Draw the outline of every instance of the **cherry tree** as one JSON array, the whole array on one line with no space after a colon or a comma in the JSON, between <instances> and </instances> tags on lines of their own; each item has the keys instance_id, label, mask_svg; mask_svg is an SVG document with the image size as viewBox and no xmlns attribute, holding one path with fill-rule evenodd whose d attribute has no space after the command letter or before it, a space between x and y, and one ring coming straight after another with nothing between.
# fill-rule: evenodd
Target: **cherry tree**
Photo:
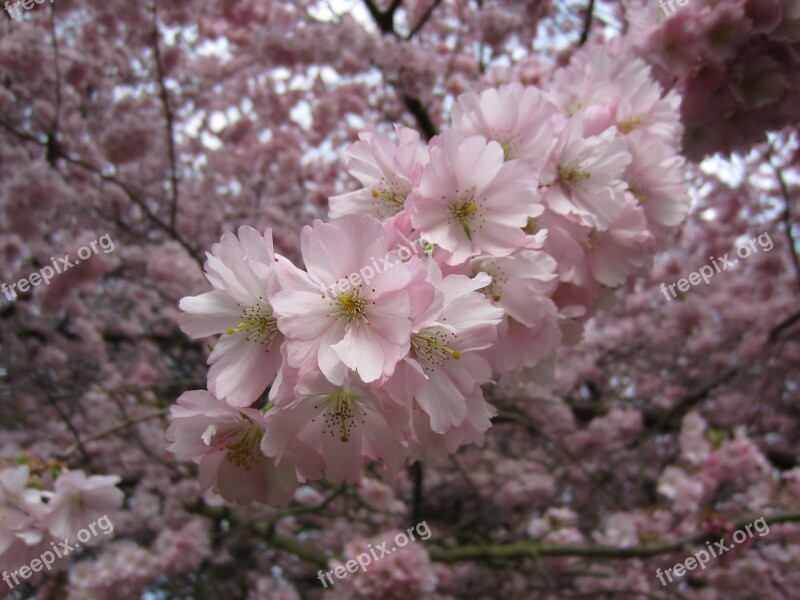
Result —
<instances>
[{"instance_id":1,"label":"cherry tree","mask_svg":"<svg viewBox=\"0 0 800 600\"><path fill-rule=\"evenodd\" d=\"M583 1L399 0L56 2L7 5L0 48L0 245L2 261L0 396L0 588L12 598L407 598L790 598L800 582L799 341L798 147L797 111L800 5L797 0Z\"/></svg>"}]
</instances>

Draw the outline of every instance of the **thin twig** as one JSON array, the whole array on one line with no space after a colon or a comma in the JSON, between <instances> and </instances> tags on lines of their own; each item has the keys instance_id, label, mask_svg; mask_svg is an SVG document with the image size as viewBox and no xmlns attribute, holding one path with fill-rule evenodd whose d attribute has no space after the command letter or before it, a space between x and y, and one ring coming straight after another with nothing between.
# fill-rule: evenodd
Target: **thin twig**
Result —
<instances>
[{"instance_id":1,"label":"thin twig","mask_svg":"<svg viewBox=\"0 0 800 600\"><path fill-rule=\"evenodd\" d=\"M159 42L160 36L158 24L157 8L158 4L156 0L153 7L154 43L154 54L161 101L165 115L166 123L166 134L168 153L170 165L170 178L171 200L169 223L174 228L176 224L179 194L179 186L177 174L177 165L174 135L174 115L170 105L165 80L165 75Z\"/></svg>"},{"instance_id":2,"label":"thin twig","mask_svg":"<svg viewBox=\"0 0 800 600\"><path fill-rule=\"evenodd\" d=\"M789 249L796 275L798 285L800 285L800 258L797 251L797 242L794 237L792 231L791 198L784 178L782 169L773 163L770 155L771 151L767 157L767 161L772 168L778 181L785 207L781 217L789 245Z\"/></svg>"},{"instance_id":3,"label":"thin twig","mask_svg":"<svg viewBox=\"0 0 800 600\"><path fill-rule=\"evenodd\" d=\"M55 24L55 5L51 3L50 12L51 43L53 50L55 81L55 88L54 118L51 128L50 135L56 136L59 126L61 108L62 104L61 81L62 81L61 74L59 56L59 47Z\"/></svg>"},{"instance_id":4,"label":"thin twig","mask_svg":"<svg viewBox=\"0 0 800 600\"><path fill-rule=\"evenodd\" d=\"M434 0L422 15L419 20L411 30L408 35L406 39L410 40L416 35L418 34L428 21L437 7L440 5L442 0Z\"/></svg>"},{"instance_id":5,"label":"thin twig","mask_svg":"<svg viewBox=\"0 0 800 600\"><path fill-rule=\"evenodd\" d=\"M69 457L85 444L91 442L99 440L139 423L166 415L167 410L166 408L137 417L129 418L117 424L85 438L74 444L63 452L57 455L58 458L65 459Z\"/></svg>"},{"instance_id":6,"label":"thin twig","mask_svg":"<svg viewBox=\"0 0 800 600\"><path fill-rule=\"evenodd\" d=\"M202 270L204 262L197 251L177 232L176 228L165 222L148 208L146 204L139 195L126 184L112 175L105 174L101 169L85 160L61 152L58 156L73 165L77 166L90 172L99 178L119 188L129 199L133 203L140 208L146 217L157 227L182 246ZM48 140L43 141L31 134L19 131L0 118L0 126L18 138L44 146L48 147Z\"/></svg>"},{"instance_id":7,"label":"thin twig","mask_svg":"<svg viewBox=\"0 0 800 600\"><path fill-rule=\"evenodd\" d=\"M347 488L347 484L343 483L321 503L313 506L303 505L288 508L275 515L269 522L267 528L267 535L271 538L274 534L274 528L277 522L282 519L291 516L295 516L312 513L318 513L325 509L334 500L343 494Z\"/></svg>"}]
</instances>

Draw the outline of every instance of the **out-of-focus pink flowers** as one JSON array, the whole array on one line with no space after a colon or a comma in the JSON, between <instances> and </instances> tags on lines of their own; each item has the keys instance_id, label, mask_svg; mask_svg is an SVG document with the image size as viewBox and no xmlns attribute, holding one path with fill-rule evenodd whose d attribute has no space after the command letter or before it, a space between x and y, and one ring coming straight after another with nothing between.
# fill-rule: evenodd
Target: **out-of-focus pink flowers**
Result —
<instances>
[{"instance_id":1,"label":"out-of-focus pink flowers","mask_svg":"<svg viewBox=\"0 0 800 600\"><path fill-rule=\"evenodd\" d=\"M355 577L349 577L342 581L344 597L362 600L377 598L392 600L400 600L411 597L424 597L435 590L438 580L427 551L422 543L410 543L374 562L362 573ZM354 559L367 548L369 542L377 546L386 541L395 539L396 532L389 531L379 535L370 540L356 539L345 545L344 551L346 561Z\"/></svg>"},{"instance_id":2,"label":"out-of-focus pink flowers","mask_svg":"<svg viewBox=\"0 0 800 600\"><path fill-rule=\"evenodd\" d=\"M58 538L70 537L89 523L108 512L116 510L122 505L124 495L116 486L121 480L116 476L87 476L81 471L66 471L55 481L54 495L47 504L47 513L43 520L52 534Z\"/></svg>"},{"instance_id":3,"label":"out-of-focus pink flowers","mask_svg":"<svg viewBox=\"0 0 800 600\"><path fill-rule=\"evenodd\" d=\"M97 520L103 517L110 521L109 516L121 508L125 496L116 486L121 480L116 476L88 476L82 471L61 470L52 480L43 481L42 477L32 474L27 464L15 467L0 469L0 571L17 569L21 565L40 555L44 550L51 550L50 543L55 540L70 540L74 543L79 532L95 526Z\"/></svg>"},{"instance_id":4,"label":"out-of-focus pink flowers","mask_svg":"<svg viewBox=\"0 0 800 600\"><path fill-rule=\"evenodd\" d=\"M798 3L794 0L741 0L734 2L719 2L711 0L694 0L665 18L659 18L660 9L643 0L625 0L630 25L629 44L654 67L656 77L684 96L680 117L686 126L682 141L684 153L697 161L709 154L747 149L764 136L765 131L778 130L791 123L796 123L800 114L800 104L796 101L800 80L796 75L800 29L798 25Z\"/></svg>"}]
</instances>

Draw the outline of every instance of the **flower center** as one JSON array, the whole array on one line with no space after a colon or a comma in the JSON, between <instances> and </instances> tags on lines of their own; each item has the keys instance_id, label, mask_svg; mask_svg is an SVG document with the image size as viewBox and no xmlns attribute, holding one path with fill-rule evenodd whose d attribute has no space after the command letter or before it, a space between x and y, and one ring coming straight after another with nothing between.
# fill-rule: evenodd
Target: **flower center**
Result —
<instances>
[{"instance_id":1,"label":"flower center","mask_svg":"<svg viewBox=\"0 0 800 600\"><path fill-rule=\"evenodd\" d=\"M271 348L273 342L279 332L277 325L277 321L274 316L270 305L263 300L263 298L259 298L259 303L251 307L248 307L243 310L240 324L235 328L230 328L226 330L227 335L232 335L236 333L243 333L248 341L259 342L268 346L267 351Z\"/></svg>"},{"instance_id":2,"label":"flower center","mask_svg":"<svg viewBox=\"0 0 800 600\"><path fill-rule=\"evenodd\" d=\"M599 234L598 229L593 227L590 231L587 240L583 244L584 248L588 251L593 250L596 246L598 235Z\"/></svg>"},{"instance_id":3,"label":"flower center","mask_svg":"<svg viewBox=\"0 0 800 600\"><path fill-rule=\"evenodd\" d=\"M363 411L359 408L358 398L342 390L336 392L325 397L323 401L327 407L324 417L324 422L321 433L336 436L338 431L339 438L341 442L345 443L349 441L351 433L355 427L357 418L363 423Z\"/></svg>"},{"instance_id":4,"label":"flower center","mask_svg":"<svg viewBox=\"0 0 800 600\"><path fill-rule=\"evenodd\" d=\"M643 120L642 118L637 116L624 120L618 124L618 129L624 134L628 134L639 126L640 126Z\"/></svg>"},{"instance_id":5,"label":"flower center","mask_svg":"<svg viewBox=\"0 0 800 600\"><path fill-rule=\"evenodd\" d=\"M494 265L481 264L472 269L472 277L475 277L479 272L484 272L491 277L491 283L481 290L484 294L495 302L501 301L504 284L508 282L508 277L503 270Z\"/></svg>"},{"instance_id":6,"label":"flower center","mask_svg":"<svg viewBox=\"0 0 800 600\"><path fill-rule=\"evenodd\" d=\"M451 217L451 223L453 219L461 225L468 239L472 241L472 233L471 222L475 219L478 214L479 210L478 204L474 201L474 190L470 190L465 197L450 205Z\"/></svg>"},{"instance_id":7,"label":"flower center","mask_svg":"<svg viewBox=\"0 0 800 600\"><path fill-rule=\"evenodd\" d=\"M366 309L367 301L359 296L357 291L353 290L345 293L340 294L336 300L337 310L338 316L343 318L348 322L361 319L366 319Z\"/></svg>"},{"instance_id":8,"label":"flower center","mask_svg":"<svg viewBox=\"0 0 800 600\"><path fill-rule=\"evenodd\" d=\"M432 372L443 365L452 358L458 360L461 356L460 352L449 347L455 339L456 335L436 328L428 327L417 334L413 334L411 338L411 350L415 358L425 371Z\"/></svg>"},{"instance_id":9,"label":"flower center","mask_svg":"<svg viewBox=\"0 0 800 600\"><path fill-rule=\"evenodd\" d=\"M629 187L629 191L634 197L640 205L644 205L648 199L646 194L632 186Z\"/></svg>"},{"instance_id":10,"label":"flower center","mask_svg":"<svg viewBox=\"0 0 800 600\"><path fill-rule=\"evenodd\" d=\"M558 166L558 180L564 188L571 189L580 183L591 178L591 174L580 170L578 166L573 165L574 166Z\"/></svg>"},{"instance_id":11,"label":"flower center","mask_svg":"<svg viewBox=\"0 0 800 600\"><path fill-rule=\"evenodd\" d=\"M247 421L243 428L239 430L224 442L223 448L227 451L226 459L232 464L238 467L249 471L251 467L261 456L261 449L260 449L263 432L260 427L245 417Z\"/></svg>"}]
</instances>

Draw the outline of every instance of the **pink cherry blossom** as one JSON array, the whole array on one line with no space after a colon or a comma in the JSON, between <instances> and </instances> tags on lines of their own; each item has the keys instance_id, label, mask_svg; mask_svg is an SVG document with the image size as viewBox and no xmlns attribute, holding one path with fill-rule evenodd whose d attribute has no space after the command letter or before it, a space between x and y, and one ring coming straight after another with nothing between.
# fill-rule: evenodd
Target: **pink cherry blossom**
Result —
<instances>
[{"instance_id":1,"label":"pink cherry blossom","mask_svg":"<svg viewBox=\"0 0 800 600\"><path fill-rule=\"evenodd\" d=\"M273 380L281 361L279 350L282 339L270 302L277 289L277 280L275 276L275 257L269 230L263 236L250 227L241 227L236 237L231 233L224 234L220 243L214 245L206 263L206 274L215 289L198 296L182 298L180 306L185 312L178 321L187 334L193 337L203 337L223 333L208 360L210 367L208 379L210 390L234 406L250 406Z\"/></svg>"},{"instance_id":2,"label":"pink cherry blossom","mask_svg":"<svg viewBox=\"0 0 800 600\"><path fill-rule=\"evenodd\" d=\"M167 432L170 451L180 458L192 460L198 464L201 487L216 492L227 500L239 504L248 504L255 501L267 504L286 505L291 499L297 484L297 477L291 453L279 464L261 453L261 444L267 422L258 410L232 407L204 391L194 391L183 394L171 411L173 421ZM311 461L305 461L302 472L313 476L316 465Z\"/></svg>"},{"instance_id":3,"label":"pink cherry blossom","mask_svg":"<svg viewBox=\"0 0 800 600\"><path fill-rule=\"evenodd\" d=\"M409 354L398 367L396 374L386 382L384 387L393 398L408 405L412 397L423 411L430 415L432 431L443 434L451 427L460 425L468 415L467 396L477 392L478 386L490 379L491 373L488 363L479 351L489 348L496 336L496 328L503 315L502 310L492 306L478 290L487 286L491 279L483 273L471 279L463 275L453 274L443 278L436 265L431 265L428 279L442 294L442 302L434 313L429 312L415 323Z\"/></svg>"},{"instance_id":4,"label":"pink cherry blossom","mask_svg":"<svg viewBox=\"0 0 800 600\"><path fill-rule=\"evenodd\" d=\"M304 463L319 454L324 462L325 477L333 483L356 483L360 478L362 456L372 459L382 459L391 473L396 471L403 457L403 427L408 418L405 409L387 398L380 391L369 388L349 377L340 384L333 384L319 372L311 372L301 377L294 388L293 401L272 409L267 413L265 434L261 447L266 455L274 458L278 466L284 465L293 440L298 439L308 446L301 453L300 460Z\"/></svg>"},{"instance_id":5,"label":"pink cherry blossom","mask_svg":"<svg viewBox=\"0 0 800 600\"><path fill-rule=\"evenodd\" d=\"M279 327L286 337L287 359L290 366L306 372L320 369L334 384L343 382L348 369L355 370L364 382L371 382L392 373L397 363L410 349L412 306L418 299L432 295L433 287L424 281L425 269L417 257L403 264L395 252L390 254L381 223L369 215L348 215L330 223L315 222L314 226L304 228L302 235L302 250L307 272L288 264L281 264L278 270L281 289L272 300ZM367 267L373 275L365 280Z\"/></svg>"},{"instance_id":6,"label":"pink cherry blossom","mask_svg":"<svg viewBox=\"0 0 800 600\"><path fill-rule=\"evenodd\" d=\"M453 128L465 136L478 135L500 143L506 160L519 159L528 163L535 174L539 175L555 140L555 134L564 124L555 105L543 97L541 91L534 87L524 87L517 82L508 85L485 90L479 94L471 93L461 95L452 110Z\"/></svg>"},{"instance_id":7,"label":"pink cherry blossom","mask_svg":"<svg viewBox=\"0 0 800 600\"><path fill-rule=\"evenodd\" d=\"M562 215L575 215L582 224L604 230L620 211L625 185L621 178L631 159L624 141L616 136L616 130L608 129L598 136L584 137L583 128L585 113L581 112L568 121L542 177L542 183L548 186L544 199L549 208Z\"/></svg>"},{"instance_id":8,"label":"pink cherry blossom","mask_svg":"<svg viewBox=\"0 0 800 600\"><path fill-rule=\"evenodd\" d=\"M57 538L74 538L77 532L86 527L100 517L116 511L121 507L125 495L116 487L121 479L116 476L87 476L81 471L66 471L59 476L55 483L54 496L48 502L46 516L43 520L52 535Z\"/></svg>"},{"instance_id":9,"label":"pink cherry blossom","mask_svg":"<svg viewBox=\"0 0 800 600\"><path fill-rule=\"evenodd\" d=\"M399 126L395 126L396 132L399 139L398 143L394 143L389 136L381 132L361 132L359 136L360 140L348 148L345 157L345 167L364 187L358 190L330 198L329 218L333 219L349 214L369 214L381 220L394 215L402 210L407 197L418 181L422 171L428 160L427 152L420 142L419 133L415 130Z\"/></svg>"},{"instance_id":10,"label":"pink cherry blossom","mask_svg":"<svg viewBox=\"0 0 800 600\"><path fill-rule=\"evenodd\" d=\"M535 188L536 181L526 164L517 160L504 161L504 152L499 142L487 142L481 135L466 137L448 130L431 143L430 162L423 172L419 186L415 189L410 211L413 227L420 231L423 238L438 245L451 254L447 263L456 265L481 252L506 255L524 243L523 229L529 218L538 216L542 211Z\"/></svg>"}]
</instances>

